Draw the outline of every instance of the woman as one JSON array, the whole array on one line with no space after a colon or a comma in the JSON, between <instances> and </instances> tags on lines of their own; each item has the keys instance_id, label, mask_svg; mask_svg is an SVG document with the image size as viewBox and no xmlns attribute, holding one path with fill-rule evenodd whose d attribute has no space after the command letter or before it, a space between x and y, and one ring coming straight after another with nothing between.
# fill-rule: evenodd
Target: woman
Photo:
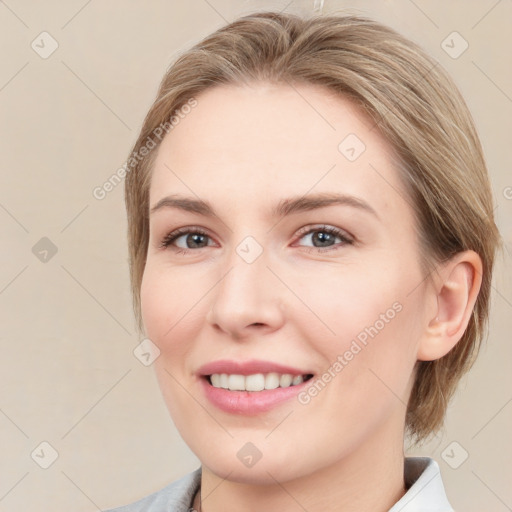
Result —
<instances>
[{"instance_id":1,"label":"woman","mask_svg":"<svg viewBox=\"0 0 512 512\"><path fill-rule=\"evenodd\" d=\"M487 319L494 255L500 239L493 217L492 197L481 146L465 102L447 74L416 45L378 22L355 16L305 18L269 12L246 16L215 32L181 56L166 73L128 162L126 185L132 290L139 327L160 356L153 362L166 404L183 439L202 462L201 468L146 498L115 511L156 511L323 510L402 512L451 510L435 460L427 457L403 457L404 435L420 443L439 429L458 381L474 361Z\"/></svg>"}]
</instances>

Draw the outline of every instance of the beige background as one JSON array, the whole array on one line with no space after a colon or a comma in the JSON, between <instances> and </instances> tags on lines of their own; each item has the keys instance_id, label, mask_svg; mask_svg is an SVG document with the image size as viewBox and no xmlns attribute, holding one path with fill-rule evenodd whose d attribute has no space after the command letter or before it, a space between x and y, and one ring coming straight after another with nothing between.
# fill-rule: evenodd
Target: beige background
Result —
<instances>
[{"instance_id":1,"label":"beige background","mask_svg":"<svg viewBox=\"0 0 512 512\"><path fill-rule=\"evenodd\" d=\"M122 184L100 201L92 197L93 188L100 186L123 164L165 70L178 53L238 15L269 8L301 13L313 11L315 2L210 0L170 1L8 1L0 2L0 44L3 62L0 70L1 150L0 221L0 351L0 512L27 510L93 512L137 499L196 468L199 462L179 438L165 407L151 367L145 367L132 353L138 342L130 302ZM491 172L498 222L507 245L494 281L492 321L489 338L473 371L463 381L449 410L445 429L432 442L411 453L431 455L439 462L450 500L458 512L512 510L512 452L510 433L512 424L511 345L512 288L510 252L512 248L512 67L510 63L512 7L511 1L325 1L323 13L346 7L391 25L420 44L452 74L466 98L480 132ZM451 32L458 31L470 46L457 60L449 56L440 45ZM58 249L43 262L33 252L44 236ZM39 54L52 48L44 30L59 43L55 52L45 59ZM47 441L59 456L46 470L39 465L51 462L52 449L39 443Z\"/></svg>"}]
</instances>

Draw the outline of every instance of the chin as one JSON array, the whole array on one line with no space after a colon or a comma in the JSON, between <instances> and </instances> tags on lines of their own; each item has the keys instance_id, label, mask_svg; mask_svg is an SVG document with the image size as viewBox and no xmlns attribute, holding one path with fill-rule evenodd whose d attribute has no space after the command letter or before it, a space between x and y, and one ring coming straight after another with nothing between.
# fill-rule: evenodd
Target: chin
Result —
<instances>
[{"instance_id":1,"label":"chin","mask_svg":"<svg viewBox=\"0 0 512 512\"><path fill-rule=\"evenodd\" d=\"M284 482L298 478L302 476L307 476L308 471L302 474L300 468L291 466L289 461L293 458L290 456L287 462L271 460L263 461L263 457L251 467L247 467L237 459L221 460L217 459L210 464L207 459L203 464L210 471L219 477L234 482L242 484L259 485L272 485L278 482Z\"/></svg>"},{"instance_id":2,"label":"chin","mask_svg":"<svg viewBox=\"0 0 512 512\"><path fill-rule=\"evenodd\" d=\"M307 477L313 472L335 461L322 457L318 450L309 451L304 449L298 450L296 443L288 444L277 442L272 443L272 435L265 441L257 436L244 435L240 433L234 433L235 437L221 441L218 437L209 439L205 435L201 440L196 437L184 440L193 451L204 467L220 478L243 484L260 485L274 485L277 481L281 483ZM249 439L253 440L253 445Z\"/></svg>"}]
</instances>

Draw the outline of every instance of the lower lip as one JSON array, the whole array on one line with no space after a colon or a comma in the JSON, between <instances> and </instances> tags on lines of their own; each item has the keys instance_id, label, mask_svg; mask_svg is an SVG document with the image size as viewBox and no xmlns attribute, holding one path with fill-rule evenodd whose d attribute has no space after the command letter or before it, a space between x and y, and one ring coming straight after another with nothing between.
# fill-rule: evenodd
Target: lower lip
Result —
<instances>
[{"instance_id":1,"label":"lower lip","mask_svg":"<svg viewBox=\"0 0 512 512\"><path fill-rule=\"evenodd\" d=\"M265 390L257 392L241 391L231 391L226 389L213 387L206 378L201 378L201 382L206 396L213 405L226 412L247 415L253 415L268 411L284 402L293 398L308 384L309 380L300 384L283 388L278 388L271 390Z\"/></svg>"}]
</instances>

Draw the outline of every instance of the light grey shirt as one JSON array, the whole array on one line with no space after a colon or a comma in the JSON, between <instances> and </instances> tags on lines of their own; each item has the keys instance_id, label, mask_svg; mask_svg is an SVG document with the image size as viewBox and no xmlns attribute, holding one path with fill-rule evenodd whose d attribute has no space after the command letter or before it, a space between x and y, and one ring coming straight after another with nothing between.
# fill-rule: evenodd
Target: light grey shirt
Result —
<instances>
[{"instance_id":1,"label":"light grey shirt","mask_svg":"<svg viewBox=\"0 0 512 512\"><path fill-rule=\"evenodd\" d=\"M387 512L454 512L447 499L438 464L434 459L427 457L406 457L404 461L404 477L407 493ZM201 468L198 469L158 491L132 504L109 510L104 512L191 512L194 497L199 488L201 477Z\"/></svg>"}]
</instances>

